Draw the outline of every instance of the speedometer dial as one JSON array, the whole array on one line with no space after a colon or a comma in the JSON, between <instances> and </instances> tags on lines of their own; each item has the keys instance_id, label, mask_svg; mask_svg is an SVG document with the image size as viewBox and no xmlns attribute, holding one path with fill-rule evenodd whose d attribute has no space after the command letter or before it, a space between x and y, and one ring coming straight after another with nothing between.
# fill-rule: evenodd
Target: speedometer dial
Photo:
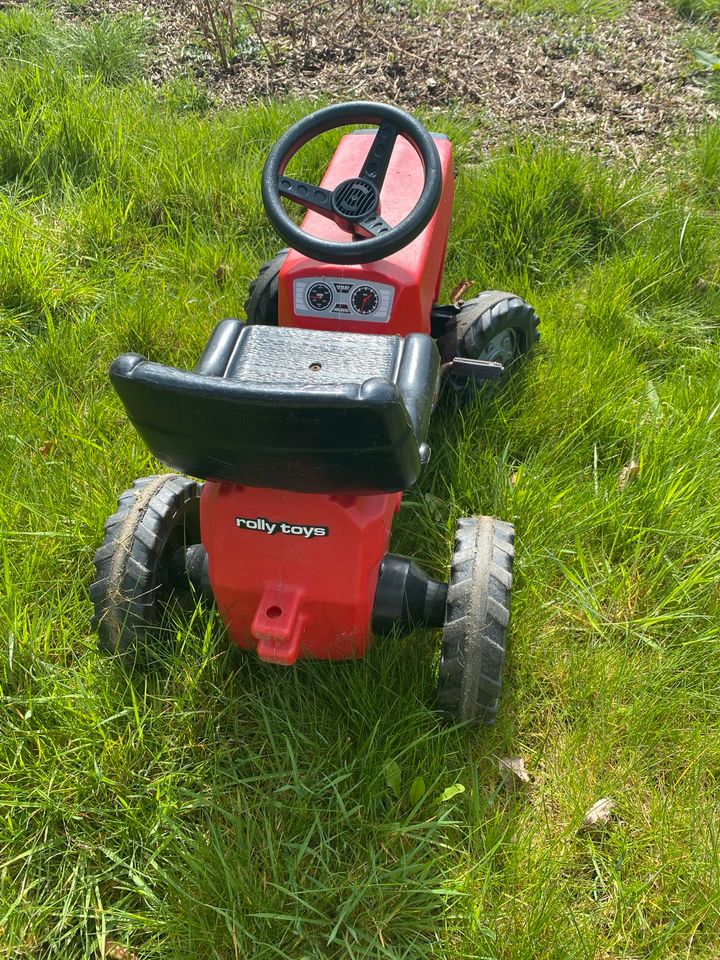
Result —
<instances>
[{"instance_id":1,"label":"speedometer dial","mask_svg":"<svg viewBox=\"0 0 720 960\"><path fill-rule=\"evenodd\" d=\"M374 313L377 309L380 302L378 293L376 289L367 285L363 285L355 288L351 296L351 303L354 310L361 315L368 315Z\"/></svg>"},{"instance_id":2,"label":"speedometer dial","mask_svg":"<svg viewBox=\"0 0 720 960\"><path fill-rule=\"evenodd\" d=\"M319 311L324 311L328 309L332 302L333 298L333 294L329 285L323 282L314 282L307 290L306 297L308 305L314 310Z\"/></svg>"}]
</instances>

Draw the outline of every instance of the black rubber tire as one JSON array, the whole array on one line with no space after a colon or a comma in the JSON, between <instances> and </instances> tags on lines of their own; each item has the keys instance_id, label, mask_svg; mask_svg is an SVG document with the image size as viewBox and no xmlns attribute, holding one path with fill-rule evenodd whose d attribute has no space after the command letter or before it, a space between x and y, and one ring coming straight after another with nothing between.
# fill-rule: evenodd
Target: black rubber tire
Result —
<instances>
[{"instance_id":1,"label":"black rubber tire","mask_svg":"<svg viewBox=\"0 0 720 960\"><path fill-rule=\"evenodd\" d=\"M151 641L174 590L181 592L185 585L176 582L169 569L169 558L182 547L200 543L199 503L201 484L177 474L167 474L136 479L132 488L119 496L119 509L106 521L104 542L95 553L96 576L88 591L95 608L91 626L98 632L98 648L106 654L121 655L136 652Z\"/></svg>"},{"instance_id":2,"label":"black rubber tire","mask_svg":"<svg viewBox=\"0 0 720 960\"><path fill-rule=\"evenodd\" d=\"M447 600L438 683L438 708L449 720L489 726L495 722L499 706L510 616L515 531L513 525L491 517L481 516L461 519L457 523L455 544Z\"/></svg>"},{"instance_id":3,"label":"black rubber tire","mask_svg":"<svg viewBox=\"0 0 720 960\"><path fill-rule=\"evenodd\" d=\"M286 247L277 253L270 261L263 263L259 270L257 278L249 284L249 296L245 303L245 310L248 324L278 326L278 275L289 251Z\"/></svg>"},{"instance_id":4,"label":"black rubber tire","mask_svg":"<svg viewBox=\"0 0 720 960\"><path fill-rule=\"evenodd\" d=\"M455 317L448 320L445 330L438 343L443 361L448 362L456 356L482 360L496 360L503 363L507 369L522 357L530 357L539 338L539 319L533 307L516 295L501 291L485 291L479 296L465 302ZM451 377L449 381L460 395L472 395L473 380Z\"/></svg>"}]
</instances>

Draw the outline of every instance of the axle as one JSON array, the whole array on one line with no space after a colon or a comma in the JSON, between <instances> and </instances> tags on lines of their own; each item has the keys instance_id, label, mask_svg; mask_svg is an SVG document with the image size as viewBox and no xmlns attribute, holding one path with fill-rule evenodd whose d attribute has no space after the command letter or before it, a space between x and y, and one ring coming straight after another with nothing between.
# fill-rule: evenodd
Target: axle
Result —
<instances>
[{"instance_id":1,"label":"axle","mask_svg":"<svg viewBox=\"0 0 720 960\"><path fill-rule=\"evenodd\" d=\"M408 631L417 627L441 628L444 624L447 593L447 584L427 576L424 571L408 558L388 553L381 564L373 610L372 627L374 632L381 635L390 633L394 629ZM212 598L207 566L207 554L203 545L194 545L187 549L179 549L169 559L169 578L175 587L189 580L197 592Z\"/></svg>"},{"instance_id":2,"label":"axle","mask_svg":"<svg viewBox=\"0 0 720 960\"><path fill-rule=\"evenodd\" d=\"M447 584L429 577L417 565L407 558L388 553L382 561L374 605L372 625L375 633L386 634L396 628L407 631L419 626L440 628L444 625L447 590Z\"/></svg>"}]
</instances>

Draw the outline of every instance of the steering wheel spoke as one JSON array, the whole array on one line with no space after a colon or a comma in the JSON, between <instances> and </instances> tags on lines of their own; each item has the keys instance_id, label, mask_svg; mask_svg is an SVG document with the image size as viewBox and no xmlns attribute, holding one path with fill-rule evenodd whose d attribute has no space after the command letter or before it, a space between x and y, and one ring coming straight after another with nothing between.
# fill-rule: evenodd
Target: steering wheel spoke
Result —
<instances>
[{"instance_id":1,"label":"steering wheel spoke","mask_svg":"<svg viewBox=\"0 0 720 960\"><path fill-rule=\"evenodd\" d=\"M354 229L358 234L368 238L381 236L389 232L392 228L382 217L375 213L371 213L358 222L354 224Z\"/></svg>"},{"instance_id":2,"label":"steering wheel spoke","mask_svg":"<svg viewBox=\"0 0 720 960\"><path fill-rule=\"evenodd\" d=\"M399 131L395 125L388 121L383 121L380 125L361 169L359 177L373 183L379 191L383 184L390 160Z\"/></svg>"},{"instance_id":3,"label":"steering wheel spoke","mask_svg":"<svg viewBox=\"0 0 720 960\"><path fill-rule=\"evenodd\" d=\"M278 191L281 196L291 200L306 208L329 218L333 218L333 210L331 200L331 192L325 188L282 175L278 180Z\"/></svg>"}]
</instances>

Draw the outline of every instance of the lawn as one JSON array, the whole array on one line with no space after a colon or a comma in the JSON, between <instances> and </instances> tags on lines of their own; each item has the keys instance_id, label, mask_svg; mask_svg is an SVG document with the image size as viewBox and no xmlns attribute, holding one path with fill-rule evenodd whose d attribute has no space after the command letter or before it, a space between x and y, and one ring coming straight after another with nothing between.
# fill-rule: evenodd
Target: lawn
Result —
<instances>
[{"instance_id":1,"label":"lawn","mask_svg":"<svg viewBox=\"0 0 720 960\"><path fill-rule=\"evenodd\" d=\"M404 501L392 548L446 575L457 517L490 512L517 524L517 570L506 692L498 726L477 731L447 727L432 710L439 637L429 631L379 641L365 662L278 669L233 652L210 608L179 622L149 668L132 672L96 653L87 590L104 521L135 477L160 470L133 432L106 377L113 356L131 349L168 364L190 366L219 318L241 315L248 283L281 243L264 220L258 184L262 161L274 139L309 106L292 100L210 111L202 90L182 78L155 89L141 79L142 40L129 20L111 45L79 26L58 33L32 11L0 11L0 203L0 413L1 685L0 804L0 957L137 960L444 958L448 960L717 960L720 943L720 124L678 143L662 177L556 144L515 142L489 155L478 152L474 122L455 113L430 119L455 142L460 167L445 294L462 279L524 295L543 318L539 354L500 391L461 409L449 400L434 419L431 467ZM531 783L513 792L498 773L498 759L522 756ZM604 796L615 802L604 830L581 830L587 808ZM318 174L327 156L320 143L308 159L307 175Z\"/></svg>"}]
</instances>

